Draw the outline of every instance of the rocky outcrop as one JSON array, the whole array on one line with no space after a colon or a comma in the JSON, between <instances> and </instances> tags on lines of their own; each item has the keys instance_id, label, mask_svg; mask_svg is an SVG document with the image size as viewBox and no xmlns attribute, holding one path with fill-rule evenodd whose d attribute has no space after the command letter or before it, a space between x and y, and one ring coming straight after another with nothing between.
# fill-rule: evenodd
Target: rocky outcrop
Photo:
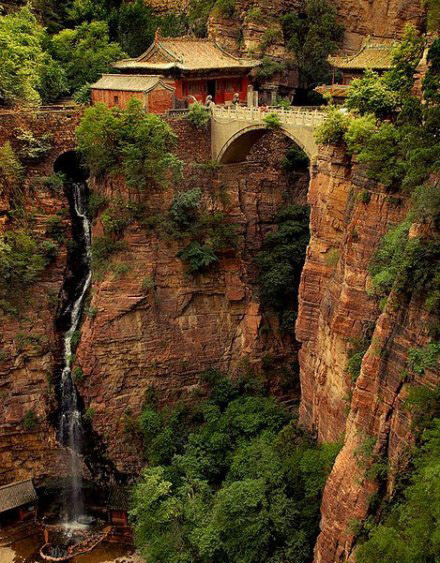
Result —
<instances>
[{"instance_id":1,"label":"rocky outcrop","mask_svg":"<svg viewBox=\"0 0 440 563\"><path fill-rule=\"evenodd\" d=\"M407 202L388 193L380 186L367 180L358 166L350 162L342 149L328 148L321 150L312 176L308 198L311 206L311 240L308 250L300 288L300 306L296 330L297 338L303 343L300 353L301 379L300 419L308 428L315 431L321 442L345 440L325 488L322 506L321 534L318 539L315 555L316 563L339 563L351 556L354 538L351 522L365 518L373 495L377 490L377 483L369 480L371 465L378 456L387 463L387 475L383 493L392 494L397 471L405 466L413 437L410 414L405 406L407 390L404 384L408 348L425 346L428 341L429 316L417 301L403 302L396 295L389 299L385 310L381 313L376 300L369 293L368 265L381 237L388 228L403 219L407 210ZM350 351L355 341L368 335L371 343L364 357L360 377L353 383L346 370ZM437 373L428 371L415 382L432 386L440 381Z\"/></svg>"},{"instance_id":2,"label":"rocky outcrop","mask_svg":"<svg viewBox=\"0 0 440 563\"><path fill-rule=\"evenodd\" d=\"M303 2L299 0L278 0L269 4L261 1L236 0L235 18L225 18L213 11L209 21L209 34L226 48L237 51L258 52L270 35L274 39L266 50L267 55L283 57L286 53L280 21L280 17L289 11L301 9ZM418 0L391 0L387 2L380 0L337 0L335 4L337 8L340 20L345 29L342 50L348 52L357 51L365 37L370 36L392 38L400 38L406 24L413 24L419 29L423 29L425 23L426 13L423 3Z\"/></svg>"},{"instance_id":3,"label":"rocky outcrop","mask_svg":"<svg viewBox=\"0 0 440 563\"><path fill-rule=\"evenodd\" d=\"M426 7L418 0L392 0L385 2L381 0L337 0L336 4L341 21L345 29L343 48L346 51L356 51L360 46L364 38L369 35L377 37L399 38L407 24L412 24L419 29L423 28L426 15Z\"/></svg>"}]
</instances>

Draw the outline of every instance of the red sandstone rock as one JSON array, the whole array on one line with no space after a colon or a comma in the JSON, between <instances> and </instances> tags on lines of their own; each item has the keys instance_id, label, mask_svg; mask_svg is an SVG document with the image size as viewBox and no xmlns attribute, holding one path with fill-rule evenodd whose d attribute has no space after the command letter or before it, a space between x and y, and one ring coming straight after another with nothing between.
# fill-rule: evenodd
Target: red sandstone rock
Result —
<instances>
[{"instance_id":1,"label":"red sandstone rock","mask_svg":"<svg viewBox=\"0 0 440 563\"><path fill-rule=\"evenodd\" d=\"M387 492L392 493L397 471L405 466L413 440L410 415L404 406L406 391L402 374L405 370L408 348L426 345L428 338L429 316L417 302L399 303L396 296L390 299L384 312L380 315L375 299L369 295L368 264L383 233L406 215L407 203L403 200L398 206L382 188L366 180L359 168L350 164L339 149L321 149L308 193L311 206L311 238L300 288L300 305L297 323L297 337L303 344L300 353L302 395L300 409L301 421L309 428L316 431L320 442L335 441L345 434L344 446L338 457L325 487L322 505L321 531L315 550L315 563L341 563L353 555L353 536L349 524L354 520L362 520L367 515L370 497L376 490L376 485L367 479L368 462L359 459L359 448L370 435L378 440L373 452L386 455L389 461ZM366 324L376 325L369 350L364 357L361 374L353 388L346 370L351 339L361 337ZM439 375L432 372L419 379L418 383L432 385L439 383ZM361 203L357 196L362 189L368 189L371 197L368 204Z\"/></svg>"}]
</instances>

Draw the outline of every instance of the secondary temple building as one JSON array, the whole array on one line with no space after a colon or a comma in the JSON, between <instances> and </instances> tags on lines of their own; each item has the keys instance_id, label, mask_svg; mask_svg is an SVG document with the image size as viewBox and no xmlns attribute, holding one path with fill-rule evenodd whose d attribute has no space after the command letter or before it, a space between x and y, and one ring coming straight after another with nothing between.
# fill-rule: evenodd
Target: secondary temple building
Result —
<instances>
[{"instance_id":1,"label":"secondary temple building","mask_svg":"<svg viewBox=\"0 0 440 563\"><path fill-rule=\"evenodd\" d=\"M353 80L362 76L366 70L370 69L375 71L380 74L390 69L392 65L392 51L396 41L392 39L375 38L367 37L358 52L349 56L330 56L328 59L333 71L332 76L332 84L319 86L314 89L321 94L330 94L336 103L343 103L347 95L348 87Z\"/></svg>"},{"instance_id":2,"label":"secondary temple building","mask_svg":"<svg viewBox=\"0 0 440 563\"><path fill-rule=\"evenodd\" d=\"M248 91L248 76L250 71L259 64L259 61L240 58L227 53L212 40L189 37L164 38L156 31L155 41L145 53L134 59L125 59L112 64L119 71L121 75L106 75L92 86L92 101L103 101L111 106L117 105L123 108L130 97L135 96L144 100L146 109L155 113L162 113L167 109L182 107L190 99L205 102L207 96L211 94L213 102L220 104L231 102L235 93L239 95L240 102L246 102ZM173 97L167 93L171 87L175 93Z\"/></svg>"},{"instance_id":3,"label":"secondary temple building","mask_svg":"<svg viewBox=\"0 0 440 563\"><path fill-rule=\"evenodd\" d=\"M175 89L173 83L166 82L159 76L137 75L105 74L91 87L91 93L92 103L103 102L110 107L118 106L124 108L129 100L134 97L141 101L145 110L149 112L159 114L164 113L174 105Z\"/></svg>"},{"instance_id":4,"label":"secondary temple building","mask_svg":"<svg viewBox=\"0 0 440 563\"><path fill-rule=\"evenodd\" d=\"M4 486L0 487L0 526L17 522L21 522L34 517L36 513L37 494L34 487L32 479L14 482Z\"/></svg>"}]
</instances>

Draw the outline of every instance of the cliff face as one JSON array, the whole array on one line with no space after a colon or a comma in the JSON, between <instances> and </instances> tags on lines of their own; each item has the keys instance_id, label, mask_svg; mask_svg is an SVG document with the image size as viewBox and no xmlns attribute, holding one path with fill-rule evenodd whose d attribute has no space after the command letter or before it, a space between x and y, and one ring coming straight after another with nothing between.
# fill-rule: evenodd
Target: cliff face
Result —
<instances>
[{"instance_id":1,"label":"cliff face","mask_svg":"<svg viewBox=\"0 0 440 563\"><path fill-rule=\"evenodd\" d=\"M280 22L280 16L292 10L300 10L303 3L301 0L277 0L268 4L262 1L236 0L235 18L225 18L220 16L214 11L209 20L209 34L217 40L223 46L232 50L257 51L260 45L265 42L269 33L274 37L273 42L266 52L270 55L282 57L286 54ZM400 38L406 24L412 24L419 28L423 27L425 19L425 11L421 0L391 0L387 2L380 0L337 0L335 3L341 23L344 25L345 31L342 49L348 52L357 50L366 36L370 35L378 37Z\"/></svg>"},{"instance_id":2,"label":"cliff face","mask_svg":"<svg viewBox=\"0 0 440 563\"><path fill-rule=\"evenodd\" d=\"M366 36L370 35L378 37L399 38L407 24L412 24L420 29L424 26L425 14L423 3L418 0L392 0L385 2L381 0L337 0L336 4L341 21L345 28L343 49L349 51L357 50Z\"/></svg>"},{"instance_id":3,"label":"cliff face","mask_svg":"<svg viewBox=\"0 0 440 563\"><path fill-rule=\"evenodd\" d=\"M397 470L405 467L413 439L410 414L404 404L408 392L404 384L408 348L425 346L428 341L429 316L415 300L405 304L395 296L389 299L385 310L381 314L374 299L369 296L368 264L383 233L406 215L407 203L389 195L379 186L366 180L357 166L351 166L341 150L329 148L321 151L312 178L309 193L311 208L311 238L300 288L300 307L296 329L297 337L303 344L300 353L301 379L300 420L310 429L316 431L320 442L335 441L345 436L344 444L325 487L322 508L321 532L316 546L315 561L326 563L342 562L351 556L354 538L349 522L362 519L367 515L372 496L377 490L377 485L368 479L372 463L379 457L387 462L385 492L392 493ZM353 384L346 369L353 342L367 336L372 341L363 360L360 375ZM439 382L439 375L427 370L424 376L416 379L415 383L433 385Z\"/></svg>"},{"instance_id":4,"label":"cliff face","mask_svg":"<svg viewBox=\"0 0 440 563\"><path fill-rule=\"evenodd\" d=\"M54 322L67 263L66 244L61 244L55 260L25 295L18 291L16 296L19 303L19 314L0 314L0 484L30 477L62 476L65 472L63 450L57 446L55 431L48 418L57 406L52 383L57 354L60 344ZM32 131L36 138L51 131L50 141L52 148L41 161L28 163L23 186L24 197L15 208L11 208L10 194L2 193L0 200L0 234L7 228L19 228L20 218L26 215L32 218L32 232L44 234L53 217L62 217L61 228L68 239L70 231L68 202L62 190L45 189L35 180L52 175L54 162L60 153L74 145L74 128L78 121L78 114L61 112L50 116L42 114L34 116L30 113L2 115L0 122L0 137L3 142L10 140L13 146L19 150L20 144L16 137L24 131ZM37 420L36 425L26 425L24 421L27 412L32 412Z\"/></svg>"},{"instance_id":5,"label":"cliff face","mask_svg":"<svg viewBox=\"0 0 440 563\"><path fill-rule=\"evenodd\" d=\"M136 473L142 465L142 455L135 438L127 429L140 411L146 389L154 385L163 404L181 399L191 400L191 395L201 391L198 374L205 369L216 367L231 374L248 369L260 370L263 358L274 366L271 373L265 372L275 393L279 391L277 367L296 360L297 345L291 337L280 334L277 319L262 310L258 298L255 258L265 235L274 228L273 217L283 204L305 202L308 181L305 175L290 187L279 167L287 146L283 135L269 134L253 149L248 162L212 171L200 165L210 160L210 135L195 130L184 120L171 120L179 138L178 155L186 163L184 183L157 192L129 193L120 177L91 185L95 191L110 199L145 200L150 215L167 214L175 193L181 189L201 188L204 209L222 211L237 230L238 247L221 254L219 263L206 274L191 276L176 255L184 245L134 223L128 227L123 236L124 250L111 256L109 272L94 279L89 306L84 317L75 365L82 368L86 379L78 385L85 407L94 409L92 424L96 433L94 446L121 471ZM20 306L20 315L2 315L0 339L0 484L31 476L39 482L46 477L62 477L65 473L65 451L57 444L54 415L58 407L53 382L61 351L61 334L56 330L55 321L62 297L62 288L67 274L67 243L62 243L55 260L29 289ZM22 206L32 218L31 232L44 234L54 217L62 217L62 230L68 242L70 235L69 203L62 190L43 189L39 180L52 174L55 161L60 155L74 147L74 131L79 119L78 114L3 114L0 124L1 139L10 139L16 150L21 149L16 137L20 129L30 131L38 138L50 132L52 149L40 161L27 164ZM0 213L1 229L17 228L8 194L2 194ZM98 217L94 226L94 239L102 235L102 223ZM38 422L28 428L25 417L31 411Z\"/></svg>"},{"instance_id":6,"label":"cliff face","mask_svg":"<svg viewBox=\"0 0 440 563\"><path fill-rule=\"evenodd\" d=\"M139 414L147 388L154 387L162 404L182 399L191 400L192 394L200 392L199 372L215 367L231 375L250 366L259 367L263 357L284 363L293 359L297 351L291 338L281 337L275 318L265 316L259 303L254 260L265 234L273 229L272 217L285 201L304 202L307 180L286 196L286 184L278 168L285 140L269 139L269 146L261 145L260 150L280 155L265 165L251 163L228 166L211 175L201 171L194 160L205 161L209 158L208 143L199 133L199 138L191 148L192 156L187 162L185 184L157 193L147 193L145 197L152 215L167 213L176 192L182 189L198 187L203 190L203 207L209 211L222 211L236 228L238 235L238 248L222 254L217 265L205 274L189 275L184 264L176 256L183 244L172 240L165 240L154 230L147 231L137 224L130 226L124 234L125 251L112 257L112 264L123 263L126 271L122 276L107 273L102 280L94 280L90 308L95 315L85 319L76 360L86 376L80 391L87 405L94 410L93 425L106 446L108 454L119 470L130 473L138 471L142 463L142 455L126 428L130 421ZM132 197L121 189L121 180L95 184L94 189L109 197L122 193L124 197ZM180 122L180 138L194 134L191 127ZM94 237L100 234L101 224L99 218L94 227ZM142 282L149 279L148 290Z\"/></svg>"}]
</instances>

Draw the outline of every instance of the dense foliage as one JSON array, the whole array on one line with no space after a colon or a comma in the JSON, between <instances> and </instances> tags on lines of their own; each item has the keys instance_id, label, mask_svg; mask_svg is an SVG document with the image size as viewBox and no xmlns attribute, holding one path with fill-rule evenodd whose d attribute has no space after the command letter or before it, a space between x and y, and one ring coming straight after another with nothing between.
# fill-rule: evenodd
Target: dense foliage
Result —
<instances>
[{"instance_id":1,"label":"dense foliage","mask_svg":"<svg viewBox=\"0 0 440 563\"><path fill-rule=\"evenodd\" d=\"M430 563L436 561L440 558L440 545L437 532L440 527L440 418L435 418L429 428L424 432L422 443L416 452L413 460L414 468L409 485L405 490L402 498L392 509L390 513L380 525L371 527L368 540L356 551L356 559L358 563L375 563L379 560L388 563Z\"/></svg>"},{"instance_id":2,"label":"dense foliage","mask_svg":"<svg viewBox=\"0 0 440 563\"><path fill-rule=\"evenodd\" d=\"M0 105L37 104L42 100L49 100L52 96L62 94L66 89L65 77L61 68L43 49L44 31L28 7L24 7L16 13L0 17L0 46L2 57L0 68Z\"/></svg>"},{"instance_id":3,"label":"dense foliage","mask_svg":"<svg viewBox=\"0 0 440 563\"><path fill-rule=\"evenodd\" d=\"M255 380L243 378L233 384L214 371L205 374L211 389L209 398L192 407L166 408L160 412L151 401L146 404L138 422L144 438L146 457L150 464L134 491L131 518L135 528L136 545L150 563L160 562L260 563L269 562L300 563L309 561L318 527L321 490L338 449L336 445L315 446L311 439L300 431L285 408L266 396Z\"/></svg>"},{"instance_id":4,"label":"dense foliage","mask_svg":"<svg viewBox=\"0 0 440 563\"><path fill-rule=\"evenodd\" d=\"M259 284L260 298L263 305L278 314L283 329L292 330L297 308L297 295L301 273L305 258L305 253L309 238L309 214L307 206L292 205L281 210L275 218L276 230L265 237L262 248L258 254L256 260L259 267Z\"/></svg>"},{"instance_id":5,"label":"dense foliage","mask_svg":"<svg viewBox=\"0 0 440 563\"><path fill-rule=\"evenodd\" d=\"M283 18L283 30L288 49L295 55L295 60L299 68L301 88L305 89L311 96L313 88L319 84L328 83L330 76L330 66L327 60L328 55L336 52L343 35L343 26L338 22L336 6L326 0L305 0L303 10L291 12Z\"/></svg>"},{"instance_id":6,"label":"dense foliage","mask_svg":"<svg viewBox=\"0 0 440 563\"><path fill-rule=\"evenodd\" d=\"M235 248L236 242L236 234L235 227L227 221L225 214L219 211L209 212L204 211L202 205L202 193L199 188L177 193L170 208L168 220L165 226L167 233L174 238L184 241L186 245L177 255L182 261L186 262L189 273L199 273L205 271L212 265L218 261L219 253Z\"/></svg>"},{"instance_id":7,"label":"dense foliage","mask_svg":"<svg viewBox=\"0 0 440 563\"><path fill-rule=\"evenodd\" d=\"M130 187L142 189L152 185L162 185L172 178L180 177L182 164L171 151L175 141L175 136L168 124L156 115L145 113L139 100L131 99L124 110L116 108L109 109L105 104L99 104L87 109L77 131L77 145L85 164L95 176L112 173L122 173Z\"/></svg>"},{"instance_id":8,"label":"dense foliage","mask_svg":"<svg viewBox=\"0 0 440 563\"><path fill-rule=\"evenodd\" d=\"M110 41L108 26L106 22L100 21L94 21L90 23L85 22L73 29L66 29L53 36L50 43L50 51L53 57L63 66L68 82L70 91L76 91L85 84L95 82L101 75L111 70L111 63L126 56L118 44Z\"/></svg>"}]
</instances>

